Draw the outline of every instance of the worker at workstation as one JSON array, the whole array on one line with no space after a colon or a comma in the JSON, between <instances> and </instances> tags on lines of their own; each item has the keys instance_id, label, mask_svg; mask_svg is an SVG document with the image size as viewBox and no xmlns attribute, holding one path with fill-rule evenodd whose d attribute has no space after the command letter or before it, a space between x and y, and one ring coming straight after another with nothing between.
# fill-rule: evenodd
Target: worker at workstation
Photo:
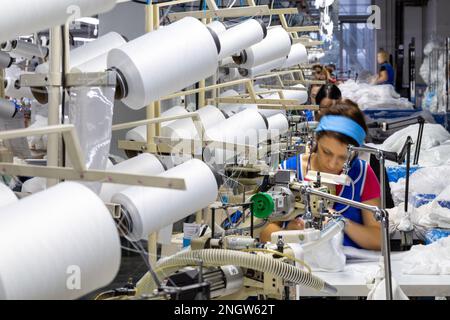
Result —
<instances>
[{"instance_id":1,"label":"worker at workstation","mask_svg":"<svg viewBox=\"0 0 450 320\"><path fill-rule=\"evenodd\" d=\"M379 85L390 85L395 86L395 72L393 67L389 62L389 54L384 50L382 49L378 52L377 57L377 61L380 66L379 72L374 82L374 84Z\"/></svg>"},{"instance_id":2,"label":"worker at workstation","mask_svg":"<svg viewBox=\"0 0 450 320\"><path fill-rule=\"evenodd\" d=\"M305 180L308 171L315 171L337 175L341 174L347 159L348 145L362 146L368 130L363 115L358 106L350 101L340 100L337 104L327 109L322 116L316 132L316 143L310 153L298 155L288 159L281 164L282 169L296 171L298 180ZM332 209L342 214L346 222L343 245L370 250L379 250L381 245L380 232L380 224L376 221L371 212L357 209L336 203ZM348 174L352 181L351 186L337 186L336 194L348 199L375 206L380 206L380 187L378 179L369 164L355 156L351 161ZM300 230L304 228L305 222L299 217L287 223L273 222L267 225L260 235L262 242L270 241L272 233L285 229L290 230Z\"/></svg>"}]
</instances>

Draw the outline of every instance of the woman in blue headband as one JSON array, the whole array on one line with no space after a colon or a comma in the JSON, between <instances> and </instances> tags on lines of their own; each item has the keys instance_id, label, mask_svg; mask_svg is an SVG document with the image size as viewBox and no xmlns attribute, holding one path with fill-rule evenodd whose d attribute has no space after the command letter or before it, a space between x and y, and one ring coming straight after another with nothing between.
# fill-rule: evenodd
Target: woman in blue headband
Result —
<instances>
[{"instance_id":1,"label":"woman in blue headband","mask_svg":"<svg viewBox=\"0 0 450 320\"><path fill-rule=\"evenodd\" d=\"M288 159L280 165L284 169L297 171L298 180L303 180L309 170L338 175L342 173L343 167L347 159L347 149L348 145L362 146L368 130L363 115L356 104L350 101L339 101L333 106L329 108L322 114L319 125L316 131L316 144L310 154L299 155L299 162L296 157ZM333 209L343 215L346 221L344 240L344 245L371 250L380 250L380 225L374 218L371 212L357 209L336 203ZM376 206L380 206L380 185L374 172L366 162L355 157L352 161L348 175L352 180L351 186L336 186L336 194L348 199ZM271 233L284 229L293 230L304 229L304 222L298 218L285 225L278 223L270 223L260 234L262 241L269 241Z\"/></svg>"}]
</instances>

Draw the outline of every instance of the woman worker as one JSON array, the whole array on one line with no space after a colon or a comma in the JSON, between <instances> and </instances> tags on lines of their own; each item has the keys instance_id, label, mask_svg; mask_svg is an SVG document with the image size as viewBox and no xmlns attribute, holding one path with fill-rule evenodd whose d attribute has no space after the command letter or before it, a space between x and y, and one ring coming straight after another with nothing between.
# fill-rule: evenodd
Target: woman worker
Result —
<instances>
[{"instance_id":1,"label":"woman worker","mask_svg":"<svg viewBox=\"0 0 450 320\"><path fill-rule=\"evenodd\" d=\"M317 130L317 143L309 154L298 155L299 162L296 157L288 159L280 166L284 169L295 170L299 180L303 180L309 170L339 175L342 171L347 158L347 145L361 146L366 136L367 130L363 115L357 106L344 100L327 109L321 119ZM371 250L380 250L380 224L376 221L371 212L350 207L336 203L333 208L337 212L341 212L346 222L344 232L344 245ZM380 206L380 186L375 174L371 168L366 162L356 157L351 161L350 169L348 174L353 183L349 186L337 186L336 193L342 197L374 206ZM270 241L272 233L283 229L283 223L270 223L260 234L261 241L265 242ZM304 222L299 217L288 223L285 228L289 230L299 230L304 228Z\"/></svg>"},{"instance_id":2,"label":"woman worker","mask_svg":"<svg viewBox=\"0 0 450 320\"><path fill-rule=\"evenodd\" d=\"M320 65L316 65L313 67L314 73L314 80L323 81L327 83L328 85L330 77L330 76L326 68ZM311 85L310 95L311 103L314 104L318 104L316 100L317 95L322 86L323 85L321 85L315 84Z\"/></svg>"},{"instance_id":3,"label":"woman worker","mask_svg":"<svg viewBox=\"0 0 450 320\"><path fill-rule=\"evenodd\" d=\"M375 81L375 84L380 85L391 84L389 85L395 86L395 72L393 66L388 62L389 58L389 56L387 52L383 50L380 50L377 55L377 60L380 65L380 69L377 77Z\"/></svg>"},{"instance_id":4,"label":"woman worker","mask_svg":"<svg viewBox=\"0 0 450 320\"><path fill-rule=\"evenodd\" d=\"M342 94L340 90L336 85L332 84L326 84L328 85L323 85L318 92L316 96L316 102L318 106L319 104L319 110L318 112L319 116L324 113L326 112L326 110L334 105L341 99L342 99ZM317 116L316 119L321 120Z\"/></svg>"}]
</instances>

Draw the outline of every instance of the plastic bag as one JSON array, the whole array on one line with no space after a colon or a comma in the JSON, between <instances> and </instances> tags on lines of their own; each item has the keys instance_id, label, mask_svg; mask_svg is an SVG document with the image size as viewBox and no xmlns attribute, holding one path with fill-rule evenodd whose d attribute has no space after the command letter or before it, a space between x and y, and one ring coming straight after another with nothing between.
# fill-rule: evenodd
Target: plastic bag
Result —
<instances>
[{"instance_id":1,"label":"plastic bag","mask_svg":"<svg viewBox=\"0 0 450 320\"><path fill-rule=\"evenodd\" d=\"M410 199L416 196L419 201L422 198L432 199L435 196L439 195L450 183L450 166L441 166L439 167L428 167L420 169L413 173L410 177L409 191ZM405 201L405 191L406 179L402 178L396 183L390 183L392 197L396 205Z\"/></svg>"},{"instance_id":2,"label":"plastic bag","mask_svg":"<svg viewBox=\"0 0 450 320\"><path fill-rule=\"evenodd\" d=\"M76 87L71 89L69 103L69 115L70 123L74 124L76 132L78 136L83 153L85 164L88 169L106 169L110 147L112 134L112 127L115 87ZM101 183L83 183L91 188L94 192L99 193L101 187Z\"/></svg>"},{"instance_id":3,"label":"plastic bag","mask_svg":"<svg viewBox=\"0 0 450 320\"><path fill-rule=\"evenodd\" d=\"M432 229L430 230L428 230L425 234L425 242L427 245L435 242L439 240L450 236L450 230Z\"/></svg>"},{"instance_id":4,"label":"plastic bag","mask_svg":"<svg viewBox=\"0 0 450 320\"><path fill-rule=\"evenodd\" d=\"M450 185L449 186L442 191L432 202L432 210L430 216L430 218L437 221L439 226L445 228L450 228ZM450 181L447 181L448 184L450 184Z\"/></svg>"},{"instance_id":5,"label":"plastic bag","mask_svg":"<svg viewBox=\"0 0 450 320\"><path fill-rule=\"evenodd\" d=\"M425 124L423 134L421 147L421 151L426 150L439 145L445 142L450 139L450 133L444 128L438 124ZM419 128L419 124L416 124L396 132L387 139L380 147L383 150L393 152L400 152L404 145L407 137L410 136L414 142L416 142ZM415 151L416 145L413 145L411 149L411 155L413 155Z\"/></svg>"}]
</instances>

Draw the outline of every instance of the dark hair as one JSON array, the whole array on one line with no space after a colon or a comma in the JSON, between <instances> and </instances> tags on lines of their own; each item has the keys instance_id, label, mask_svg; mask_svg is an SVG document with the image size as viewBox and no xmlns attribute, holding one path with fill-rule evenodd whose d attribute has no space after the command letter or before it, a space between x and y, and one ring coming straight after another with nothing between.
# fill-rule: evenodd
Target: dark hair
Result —
<instances>
[{"instance_id":1,"label":"dark hair","mask_svg":"<svg viewBox=\"0 0 450 320\"><path fill-rule=\"evenodd\" d=\"M342 98L342 94L339 88L335 85L323 85L318 92L315 99L316 103L316 104L320 105L323 99L327 98L331 100L339 100Z\"/></svg>"},{"instance_id":2,"label":"dark hair","mask_svg":"<svg viewBox=\"0 0 450 320\"><path fill-rule=\"evenodd\" d=\"M362 127L367 134L368 130L365 119L363 114L356 103L348 99L340 99L337 103L326 109L320 117L331 115L337 115L346 117L354 121ZM317 140L319 140L325 136L334 138L343 143L356 146L360 145L352 138L343 134L337 132L331 131L323 131L318 133L317 134Z\"/></svg>"}]
</instances>

